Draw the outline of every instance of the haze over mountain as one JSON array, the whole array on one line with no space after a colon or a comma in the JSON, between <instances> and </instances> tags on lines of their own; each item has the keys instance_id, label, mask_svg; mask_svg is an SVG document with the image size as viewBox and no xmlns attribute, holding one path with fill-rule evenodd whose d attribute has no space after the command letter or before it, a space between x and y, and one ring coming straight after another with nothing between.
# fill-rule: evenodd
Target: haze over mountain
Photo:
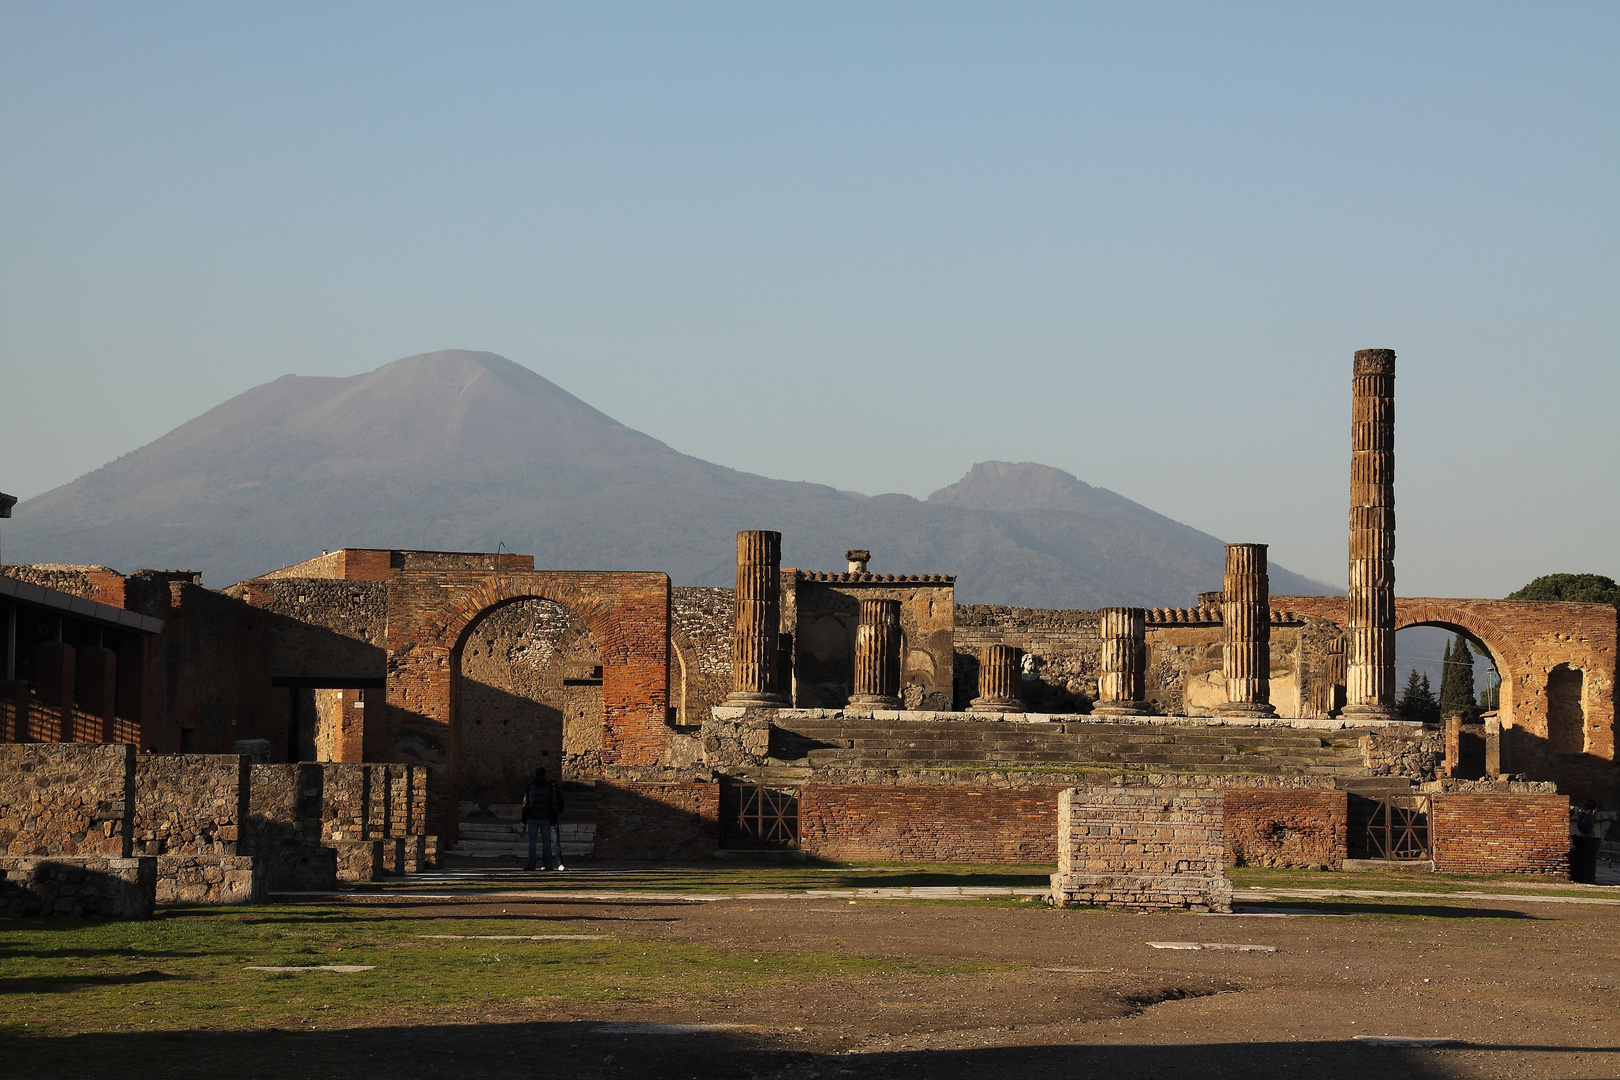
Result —
<instances>
[{"instance_id":1,"label":"haze over mountain","mask_svg":"<svg viewBox=\"0 0 1620 1080\"><path fill-rule=\"evenodd\" d=\"M1049 466L986 461L924 502L902 494L867 496L740 472L688 456L618 422L524 367L491 353L452 350L409 357L348 378L287 376L245 392L98 470L19 505L6 533L6 556L16 561L104 563L126 571L141 567L195 569L215 588L342 546L519 551L546 568L665 570L679 584L731 584L736 530L771 527L784 533L784 565L841 570L846 547L871 548L874 572L955 572L961 601L1055 607L1092 607L1113 603L1179 607L1222 582L1222 541ZM1270 578L1277 593L1341 592L1272 565Z\"/></svg>"}]
</instances>

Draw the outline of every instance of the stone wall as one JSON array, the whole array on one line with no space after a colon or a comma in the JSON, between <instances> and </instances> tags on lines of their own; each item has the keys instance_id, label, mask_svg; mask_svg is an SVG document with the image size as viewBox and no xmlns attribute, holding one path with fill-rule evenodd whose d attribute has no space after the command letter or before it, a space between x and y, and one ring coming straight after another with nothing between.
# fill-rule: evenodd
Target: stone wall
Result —
<instances>
[{"instance_id":1,"label":"stone wall","mask_svg":"<svg viewBox=\"0 0 1620 1080\"><path fill-rule=\"evenodd\" d=\"M1439 793L1431 796L1429 823L1434 866L1440 872L1529 873L1566 877L1569 873L1569 797L1564 795Z\"/></svg>"},{"instance_id":2,"label":"stone wall","mask_svg":"<svg viewBox=\"0 0 1620 1080\"><path fill-rule=\"evenodd\" d=\"M1445 754L1445 735L1441 729L1404 726L1375 730L1361 736L1364 760L1370 774L1374 776L1402 776L1421 781L1432 781L1438 776Z\"/></svg>"},{"instance_id":3,"label":"stone wall","mask_svg":"<svg viewBox=\"0 0 1620 1080\"><path fill-rule=\"evenodd\" d=\"M0 918L24 918L54 915L103 918L146 919L153 913L157 886L157 859L150 857L83 856L0 857Z\"/></svg>"},{"instance_id":4,"label":"stone wall","mask_svg":"<svg viewBox=\"0 0 1620 1080\"><path fill-rule=\"evenodd\" d=\"M1266 789L1229 789L1224 794L1224 858L1227 866L1244 866L1342 869L1347 849L1348 794L1344 791L1310 791Z\"/></svg>"},{"instance_id":5,"label":"stone wall","mask_svg":"<svg viewBox=\"0 0 1620 1080\"><path fill-rule=\"evenodd\" d=\"M249 778L247 761L239 755L145 755L135 758L134 850L139 855L237 856L241 830L248 813Z\"/></svg>"},{"instance_id":6,"label":"stone wall","mask_svg":"<svg viewBox=\"0 0 1620 1080\"><path fill-rule=\"evenodd\" d=\"M732 689L732 638L736 608L734 590L727 588L673 588L671 604L671 706L675 711L677 724L684 727L699 726L712 707L721 703Z\"/></svg>"},{"instance_id":7,"label":"stone wall","mask_svg":"<svg viewBox=\"0 0 1620 1080\"><path fill-rule=\"evenodd\" d=\"M955 648L954 579L946 575L883 575L867 573L836 573L784 572L783 620L783 631L794 634L794 704L808 708L843 707L853 689L855 640L861 599L888 599L900 602L901 653L900 686L902 700L908 709L945 710L952 707Z\"/></svg>"},{"instance_id":8,"label":"stone wall","mask_svg":"<svg viewBox=\"0 0 1620 1080\"><path fill-rule=\"evenodd\" d=\"M1034 660L1023 682L1024 702L1029 711L1049 713L1086 713L1096 697L1101 647L1097 612L1084 610L1042 609L960 604L956 608L954 708L963 709L977 694L978 658L989 645L1000 644L1017 647Z\"/></svg>"},{"instance_id":9,"label":"stone wall","mask_svg":"<svg viewBox=\"0 0 1620 1080\"><path fill-rule=\"evenodd\" d=\"M265 902L267 893L264 861L252 857L185 854L156 856L156 903L163 905L216 904L244 904Z\"/></svg>"},{"instance_id":10,"label":"stone wall","mask_svg":"<svg viewBox=\"0 0 1620 1080\"><path fill-rule=\"evenodd\" d=\"M1223 798L1218 790L1078 787L1060 793L1058 815L1058 872L1052 876L1052 901L1059 906L1084 905L1132 908L1138 910L1177 909L1230 911L1232 888L1223 875Z\"/></svg>"},{"instance_id":11,"label":"stone wall","mask_svg":"<svg viewBox=\"0 0 1620 1080\"><path fill-rule=\"evenodd\" d=\"M605 859L687 859L709 857L719 846L719 785L715 783L628 783L601 781L596 784L597 818L594 857Z\"/></svg>"},{"instance_id":12,"label":"stone wall","mask_svg":"<svg viewBox=\"0 0 1620 1080\"><path fill-rule=\"evenodd\" d=\"M546 767L552 776L595 776L601 769L602 715L602 653L582 616L553 601L535 599L513 603L490 612L469 629L460 654L461 692L460 721L461 799L484 805L517 803L535 767Z\"/></svg>"},{"instance_id":13,"label":"stone wall","mask_svg":"<svg viewBox=\"0 0 1620 1080\"><path fill-rule=\"evenodd\" d=\"M27 743L0 745L0 852L12 857L80 856L131 857L131 810L134 804L134 747L124 744L98 745Z\"/></svg>"},{"instance_id":14,"label":"stone wall","mask_svg":"<svg viewBox=\"0 0 1620 1080\"><path fill-rule=\"evenodd\" d=\"M828 859L874 861L1050 864L1056 861L1058 787L1013 790L989 787L957 787L951 788L809 785L799 788L798 812L800 848L813 856Z\"/></svg>"}]
</instances>

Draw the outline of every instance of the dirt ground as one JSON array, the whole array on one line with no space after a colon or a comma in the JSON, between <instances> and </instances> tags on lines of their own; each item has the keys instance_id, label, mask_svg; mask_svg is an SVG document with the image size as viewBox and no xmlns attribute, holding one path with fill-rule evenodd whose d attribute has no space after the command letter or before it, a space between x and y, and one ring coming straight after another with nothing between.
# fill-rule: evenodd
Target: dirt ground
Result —
<instances>
[{"instance_id":1,"label":"dirt ground","mask_svg":"<svg viewBox=\"0 0 1620 1080\"><path fill-rule=\"evenodd\" d=\"M409 900L378 897L359 902L407 918L523 918L582 921L620 938L690 942L746 953L819 949L939 962L939 974L871 972L781 988L595 1004L557 1013L521 1004L446 1024L295 1031L126 1035L128 1049L220 1051L281 1060L285 1076L672 1077L981 1077L1011 1070L1112 1080L1172 1077L1620 1077L1620 1025L1615 1006L1620 977L1620 906L1518 900L1431 900L1260 907L1264 913L1227 916L1047 909L1043 904L824 900L617 901ZM1430 1048L1368 1044L1364 1036L1448 1038L1456 1044ZM1156 949L1149 941L1264 946L1267 951ZM702 1025L704 1031L622 1030L624 1025Z\"/></svg>"}]
</instances>

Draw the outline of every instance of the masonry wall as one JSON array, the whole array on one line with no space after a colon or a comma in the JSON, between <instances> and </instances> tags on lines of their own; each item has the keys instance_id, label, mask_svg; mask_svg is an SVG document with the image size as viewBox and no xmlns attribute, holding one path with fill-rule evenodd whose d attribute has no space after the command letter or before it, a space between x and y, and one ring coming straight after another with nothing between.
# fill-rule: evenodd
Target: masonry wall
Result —
<instances>
[{"instance_id":1,"label":"masonry wall","mask_svg":"<svg viewBox=\"0 0 1620 1080\"><path fill-rule=\"evenodd\" d=\"M90 746L63 744L28 743L0 745L0 853L11 857L102 856L117 859L131 856L130 808L134 802L133 747L123 744Z\"/></svg>"},{"instance_id":2,"label":"masonry wall","mask_svg":"<svg viewBox=\"0 0 1620 1080\"><path fill-rule=\"evenodd\" d=\"M736 607L734 590L726 588L672 588L671 593L671 702L678 726L693 727L701 725L710 708L721 703L731 690L733 662L732 643ZM792 625L784 615L783 621L789 630Z\"/></svg>"},{"instance_id":3,"label":"masonry wall","mask_svg":"<svg viewBox=\"0 0 1620 1080\"><path fill-rule=\"evenodd\" d=\"M1569 797L1565 795L1437 793L1431 796L1430 833L1435 869L1442 872L1529 873L1567 877L1569 872Z\"/></svg>"},{"instance_id":4,"label":"masonry wall","mask_svg":"<svg viewBox=\"0 0 1620 1080\"><path fill-rule=\"evenodd\" d=\"M807 785L799 789L800 848L814 856L829 859L922 862L1049 864L1056 861L1058 788L905 787Z\"/></svg>"},{"instance_id":5,"label":"masonry wall","mask_svg":"<svg viewBox=\"0 0 1620 1080\"><path fill-rule=\"evenodd\" d=\"M1620 771L1616 770L1615 743L1616 642L1620 632L1620 614L1610 605L1499 600L1397 597L1396 626L1435 625L1463 633L1487 648L1503 680L1499 713L1503 727L1501 772L1554 781L1578 803L1591 797L1606 809L1620 808ZM1273 603L1341 624L1346 620L1344 597L1275 597ZM1570 685L1566 674L1579 672L1576 708L1555 708L1556 688Z\"/></svg>"},{"instance_id":6,"label":"masonry wall","mask_svg":"<svg viewBox=\"0 0 1620 1080\"><path fill-rule=\"evenodd\" d=\"M1096 697L1100 657L1099 617L1095 611L1058 609L1035 609L985 605L957 604L956 614L954 708L964 709L977 694L979 658L990 644L1010 645L1035 658L1033 671L1026 673L1022 690L1026 709L1032 712L1088 712Z\"/></svg>"},{"instance_id":7,"label":"masonry wall","mask_svg":"<svg viewBox=\"0 0 1620 1080\"><path fill-rule=\"evenodd\" d=\"M1060 793L1058 815L1058 871L1052 878L1054 902L1060 905L1089 905L1151 910L1170 909L1230 911L1231 885L1223 876L1223 793L1202 789L1078 787Z\"/></svg>"},{"instance_id":8,"label":"masonry wall","mask_svg":"<svg viewBox=\"0 0 1620 1080\"><path fill-rule=\"evenodd\" d=\"M601 781L596 784L597 818L594 855L603 859L690 859L710 856L719 846L719 783L626 783Z\"/></svg>"},{"instance_id":9,"label":"masonry wall","mask_svg":"<svg viewBox=\"0 0 1620 1080\"><path fill-rule=\"evenodd\" d=\"M901 696L905 709L949 710L953 692L955 624L954 579L946 575L894 575L797 572L791 576L791 588L783 600L783 630L794 634L794 704L809 708L836 708L845 705L853 688L853 659L860 599L890 599L900 602L901 654Z\"/></svg>"},{"instance_id":10,"label":"masonry wall","mask_svg":"<svg viewBox=\"0 0 1620 1080\"><path fill-rule=\"evenodd\" d=\"M142 756L135 758L134 850L137 854L156 856L235 856L248 813L249 765L240 755Z\"/></svg>"},{"instance_id":11,"label":"masonry wall","mask_svg":"<svg viewBox=\"0 0 1620 1080\"><path fill-rule=\"evenodd\" d=\"M1271 789L1232 789L1225 791L1223 819L1224 859L1227 866L1289 867L1300 868L1323 866L1331 870L1342 870L1347 848L1348 792Z\"/></svg>"}]
</instances>

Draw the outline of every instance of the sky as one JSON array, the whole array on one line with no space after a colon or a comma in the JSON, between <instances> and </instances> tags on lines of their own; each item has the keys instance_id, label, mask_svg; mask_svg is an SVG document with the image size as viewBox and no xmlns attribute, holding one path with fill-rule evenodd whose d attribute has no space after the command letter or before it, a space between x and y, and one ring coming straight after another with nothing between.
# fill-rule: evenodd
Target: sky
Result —
<instances>
[{"instance_id":1,"label":"sky","mask_svg":"<svg viewBox=\"0 0 1620 1080\"><path fill-rule=\"evenodd\" d=\"M437 348L489 349L533 369L621 421L701 458L775 477L924 497L982 460L1043 461L1229 541L1268 542L1274 562L1334 584L1345 581L1350 365L1356 348L1393 347L1397 360L1398 591L1405 595L1500 596L1545 572L1620 573L1614 413L1620 389L1620 4L1222 4L99 4L0 2L0 489L26 498L72 480L240 392L287 373L346 376Z\"/></svg>"}]
</instances>

